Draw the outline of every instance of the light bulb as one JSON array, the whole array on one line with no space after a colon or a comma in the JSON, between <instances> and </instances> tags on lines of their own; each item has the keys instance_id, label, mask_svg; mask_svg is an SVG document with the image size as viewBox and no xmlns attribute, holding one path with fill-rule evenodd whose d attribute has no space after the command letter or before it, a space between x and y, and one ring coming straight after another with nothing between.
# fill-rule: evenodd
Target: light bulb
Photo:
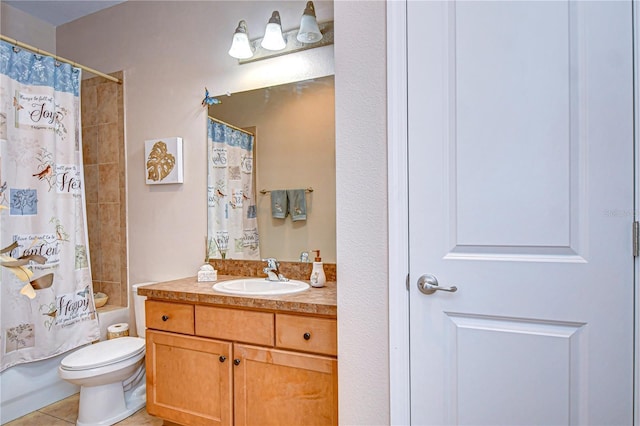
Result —
<instances>
[{"instance_id":1,"label":"light bulb","mask_svg":"<svg viewBox=\"0 0 640 426\"><path fill-rule=\"evenodd\" d=\"M233 36L232 44L228 52L230 56L239 59L245 59L249 58L253 56L253 52L250 45L247 30L246 22L243 20L241 20L238 25Z\"/></svg>"},{"instance_id":2,"label":"light bulb","mask_svg":"<svg viewBox=\"0 0 640 426\"><path fill-rule=\"evenodd\" d=\"M303 43L314 43L320 41L323 37L320 31L316 18L314 5L312 1L308 1L302 17L299 31L297 35L297 40Z\"/></svg>"},{"instance_id":3,"label":"light bulb","mask_svg":"<svg viewBox=\"0 0 640 426\"><path fill-rule=\"evenodd\" d=\"M286 43L283 37L279 12L278 11L274 11L265 29L265 35L260 45L265 49L275 51L284 49L286 47Z\"/></svg>"}]
</instances>

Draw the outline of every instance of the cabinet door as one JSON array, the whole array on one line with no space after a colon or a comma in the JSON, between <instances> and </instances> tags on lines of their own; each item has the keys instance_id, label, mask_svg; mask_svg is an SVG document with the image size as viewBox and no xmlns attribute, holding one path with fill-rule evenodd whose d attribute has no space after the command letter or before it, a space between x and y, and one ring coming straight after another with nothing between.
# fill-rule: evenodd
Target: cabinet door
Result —
<instances>
[{"instance_id":1,"label":"cabinet door","mask_svg":"<svg viewBox=\"0 0 640 426\"><path fill-rule=\"evenodd\" d=\"M235 344L234 349L234 364L240 362L234 366L235 408L235 426L254 425L289 425L337 425L337 359L329 357Z\"/></svg>"},{"instance_id":2,"label":"cabinet door","mask_svg":"<svg viewBox=\"0 0 640 426\"><path fill-rule=\"evenodd\" d=\"M146 339L147 411L151 414L167 420L186 425L232 425L232 376L231 343L163 332L147 330Z\"/></svg>"}]
</instances>

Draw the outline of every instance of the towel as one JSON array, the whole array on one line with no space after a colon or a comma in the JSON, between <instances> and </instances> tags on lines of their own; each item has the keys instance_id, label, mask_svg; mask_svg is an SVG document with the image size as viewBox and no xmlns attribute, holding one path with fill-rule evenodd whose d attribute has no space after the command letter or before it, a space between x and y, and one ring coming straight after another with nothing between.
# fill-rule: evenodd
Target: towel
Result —
<instances>
[{"instance_id":1,"label":"towel","mask_svg":"<svg viewBox=\"0 0 640 426\"><path fill-rule=\"evenodd\" d=\"M287 200L287 190L271 190L271 209L273 218L282 219L286 217L288 209Z\"/></svg>"},{"instance_id":2,"label":"towel","mask_svg":"<svg viewBox=\"0 0 640 426\"><path fill-rule=\"evenodd\" d=\"M289 202L289 208L293 221L301 221L306 220L307 216L306 198L304 189L293 189L291 190L287 190L287 194Z\"/></svg>"}]
</instances>

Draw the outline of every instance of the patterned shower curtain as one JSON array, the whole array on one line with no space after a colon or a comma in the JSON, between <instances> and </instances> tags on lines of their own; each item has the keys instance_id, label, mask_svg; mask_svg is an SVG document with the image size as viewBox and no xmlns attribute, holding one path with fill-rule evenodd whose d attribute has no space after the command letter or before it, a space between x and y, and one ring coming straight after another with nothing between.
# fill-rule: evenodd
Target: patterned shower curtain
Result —
<instances>
[{"instance_id":1,"label":"patterned shower curtain","mask_svg":"<svg viewBox=\"0 0 640 426\"><path fill-rule=\"evenodd\" d=\"M208 228L207 245L208 257L254 260L260 260L259 245L259 236L257 227L256 206L253 170L253 152L254 136L249 133L235 129L213 119L208 118Z\"/></svg>"},{"instance_id":2,"label":"patterned shower curtain","mask_svg":"<svg viewBox=\"0 0 640 426\"><path fill-rule=\"evenodd\" d=\"M82 160L80 113L80 70L68 64L59 63L52 57L37 55L0 41L0 204L7 208L0 210L0 248L15 246L6 254L16 259L30 255L41 255L42 264L34 263L27 265L33 273L32 280L51 274L53 278L49 285L35 287L32 299L20 293L25 284L6 268L1 268L0 295L0 371L17 364L49 358L98 339L100 335L93 295L89 261Z\"/></svg>"}]
</instances>

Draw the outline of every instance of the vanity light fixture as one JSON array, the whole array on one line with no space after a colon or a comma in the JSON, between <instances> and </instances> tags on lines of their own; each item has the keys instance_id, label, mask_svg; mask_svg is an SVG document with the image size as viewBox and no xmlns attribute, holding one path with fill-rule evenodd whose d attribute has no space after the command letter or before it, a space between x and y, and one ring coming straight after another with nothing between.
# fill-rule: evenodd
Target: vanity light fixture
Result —
<instances>
[{"instance_id":1,"label":"vanity light fixture","mask_svg":"<svg viewBox=\"0 0 640 426\"><path fill-rule=\"evenodd\" d=\"M334 44L334 28L333 21L317 23L314 5L312 1L307 1L300 23L300 28L294 28L283 33L279 11L274 11L265 29L265 37L249 40L246 21L241 20L235 32L232 45L229 51L229 55L237 59L239 64L244 64L264 59L271 58L318 47L328 46Z\"/></svg>"},{"instance_id":2,"label":"vanity light fixture","mask_svg":"<svg viewBox=\"0 0 640 426\"><path fill-rule=\"evenodd\" d=\"M233 36L232 44L228 52L229 55L235 58L240 59L247 59L253 57L253 51L249 42L247 26L245 21L241 20L238 25Z\"/></svg>"},{"instance_id":3,"label":"vanity light fixture","mask_svg":"<svg viewBox=\"0 0 640 426\"><path fill-rule=\"evenodd\" d=\"M302 43L314 43L320 41L323 36L319 28L316 18L314 5L312 1L308 1L307 3L301 19L299 32L296 39Z\"/></svg>"},{"instance_id":4,"label":"vanity light fixture","mask_svg":"<svg viewBox=\"0 0 640 426\"><path fill-rule=\"evenodd\" d=\"M274 11L271 16L265 29L265 35L260 45L265 49L273 51L278 51L283 49L286 47L286 43L283 37L282 30L281 21L280 16L278 11Z\"/></svg>"}]
</instances>

